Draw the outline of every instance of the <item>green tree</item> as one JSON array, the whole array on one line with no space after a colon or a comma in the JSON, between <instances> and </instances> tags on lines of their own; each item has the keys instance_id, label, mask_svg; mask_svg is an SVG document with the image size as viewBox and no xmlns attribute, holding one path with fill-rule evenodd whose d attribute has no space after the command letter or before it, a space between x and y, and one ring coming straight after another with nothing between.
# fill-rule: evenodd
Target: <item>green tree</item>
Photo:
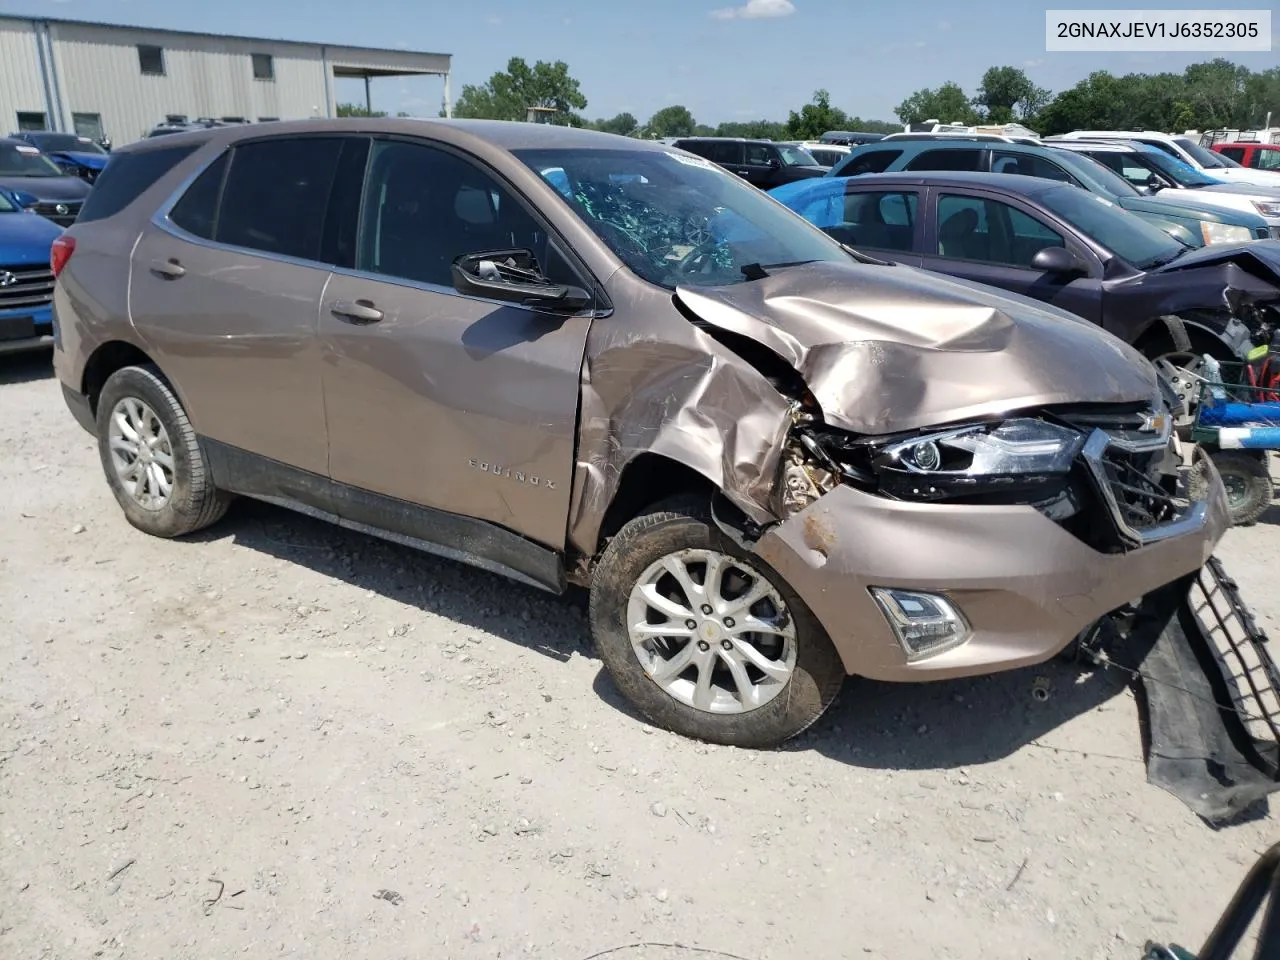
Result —
<instances>
[{"instance_id":1,"label":"green tree","mask_svg":"<svg viewBox=\"0 0 1280 960\"><path fill-rule=\"evenodd\" d=\"M645 128L645 136L651 138L693 136L697 125L690 111L682 105L671 105L658 110L650 119Z\"/></svg>"},{"instance_id":2,"label":"green tree","mask_svg":"<svg viewBox=\"0 0 1280 960\"><path fill-rule=\"evenodd\" d=\"M361 117L380 118L388 116L384 111L371 111L365 106L349 103L338 103L335 114L339 117Z\"/></svg>"},{"instance_id":3,"label":"green tree","mask_svg":"<svg viewBox=\"0 0 1280 960\"><path fill-rule=\"evenodd\" d=\"M903 123L918 123L933 119L943 123L957 122L968 125L979 123L979 117L961 87L953 82L946 82L936 89L922 89L915 92L895 108L895 113Z\"/></svg>"},{"instance_id":4,"label":"green tree","mask_svg":"<svg viewBox=\"0 0 1280 960\"><path fill-rule=\"evenodd\" d=\"M514 57L509 60L506 71L494 73L484 85L465 85L453 109L454 115L458 117L525 121L529 107L551 108L557 111L552 122L563 125L581 126L583 121L575 111L584 109L588 102L581 92L579 82L570 75L566 63L538 61L531 67L522 58Z\"/></svg>"},{"instance_id":5,"label":"green tree","mask_svg":"<svg viewBox=\"0 0 1280 960\"><path fill-rule=\"evenodd\" d=\"M791 139L802 140L816 140L828 131L848 129L849 117L844 111L831 105L829 92L823 88L814 92L812 101L801 108L799 112L791 111L786 126L786 136Z\"/></svg>"},{"instance_id":6,"label":"green tree","mask_svg":"<svg viewBox=\"0 0 1280 960\"><path fill-rule=\"evenodd\" d=\"M984 108L984 118L986 122L996 124L1008 123L1016 119L1024 122L1034 117L1050 98L1049 91L1034 84L1021 69L1009 66L990 67L984 74L977 92L973 98L972 105Z\"/></svg>"},{"instance_id":7,"label":"green tree","mask_svg":"<svg viewBox=\"0 0 1280 960\"><path fill-rule=\"evenodd\" d=\"M782 140L787 138L787 129L784 123L762 119L753 121L737 122L725 122L718 125L714 131L714 136L723 137L734 137L756 139Z\"/></svg>"},{"instance_id":8,"label":"green tree","mask_svg":"<svg viewBox=\"0 0 1280 960\"><path fill-rule=\"evenodd\" d=\"M852 132L882 133L884 134L902 132L902 124L890 121L870 120L865 120L859 117L851 117L848 121L848 130Z\"/></svg>"},{"instance_id":9,"label":"green tree","mask_svg":"<svg viewBox=\"0 0 1280 960\"><path fill-rule=\"evenodd\" d=\"M610 119L599 119L592 125L593 129L624 136L635 136L640 126L634 115L628 112L622 112Z\"/></svg>"}]
</instances>

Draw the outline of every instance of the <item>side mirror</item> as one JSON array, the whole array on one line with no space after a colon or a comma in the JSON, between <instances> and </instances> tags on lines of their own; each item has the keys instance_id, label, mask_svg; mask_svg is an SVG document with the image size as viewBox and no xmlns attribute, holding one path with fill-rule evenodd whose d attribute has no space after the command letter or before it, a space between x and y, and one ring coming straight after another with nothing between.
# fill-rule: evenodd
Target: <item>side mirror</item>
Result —
<instances>
[{"instance_id":1,"label":"side mirror","mask_svg":"<svg viewBox=\"0 0 1280 960\"><path fill-rule=\"evenodd\" d=\"M1150 190L1151 194L1155 194L1164 188L1164 184L1159 178L1154 175L1148 178L1145 185Z\"/></svg>"},{"instance_id":2,"label":"side mirror","mask_svg":"<svg viewBox=\"0 0 1280 960\"><path fill-rule=\"evenodd\" d=\"M1032 268L1043 272L1061 275L1072 275L1087 274L1087 268L1083 262L1072 253L1064 247L1056 246L1043 248L1034 255L1031 264Z\"/></svg>"},{"instance_id":3,"label":"side mirror","mask_svg":"<svg viewBox=\"0 0 1280 960\"><path fill-rule=\"evenodd\" d=\"M771 169L775 170L780 168L781 164L780 160L774 157L770 157L766 162L767 166Z\"/></svg>"},{"instance_id":4,"label":"side mirror","mask_svg":"<svg viewBox=\"0 0 1280 960\"><path fill-rule=\"evenodd\" d=\"M576 311L591 303L590 293L578 287L551 283L542 273L534 254L526 249L509 249L473 253L458 257L452 262L451 273L455 290L465 295L514 303L557 311Z\"/></svg>"}]
</instances>

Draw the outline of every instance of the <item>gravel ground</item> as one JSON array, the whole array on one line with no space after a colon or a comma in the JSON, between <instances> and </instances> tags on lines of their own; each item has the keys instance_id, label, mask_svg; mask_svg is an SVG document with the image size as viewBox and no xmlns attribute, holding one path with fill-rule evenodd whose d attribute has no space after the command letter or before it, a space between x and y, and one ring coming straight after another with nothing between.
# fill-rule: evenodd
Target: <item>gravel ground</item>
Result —
<instances>
[{"instance_id":1,"label":"gravel ground","mask_svg":"<svg viewBox=\"0 0 1280 960\"><path fill-rule=\"evenodd\" d=\"M92 440L68 416L44 357L0 358L0 883L0 956L7 958L307 958L536 957L647 960L885 957L1138 957L1146 937L1199 945L1247 867L1275 833L1270 816L1213 832L1172 797L1145 783L1135 701L1119 677L1058 664L981 680L912 687L851 683L827 719L785 751L749 752L699 745L647 727L622 704L589 647L581 596L560 599L269 507L241 502L217 528L182 543L149 539L128 527L105 486ZM1280 613L1270 582L1279 546L1276 509L1258 527L1230 532L1220 554L1266 625ZM1030 696L1037 675L1053 683L1048 703Z\"/></svg>"}]
</instances>

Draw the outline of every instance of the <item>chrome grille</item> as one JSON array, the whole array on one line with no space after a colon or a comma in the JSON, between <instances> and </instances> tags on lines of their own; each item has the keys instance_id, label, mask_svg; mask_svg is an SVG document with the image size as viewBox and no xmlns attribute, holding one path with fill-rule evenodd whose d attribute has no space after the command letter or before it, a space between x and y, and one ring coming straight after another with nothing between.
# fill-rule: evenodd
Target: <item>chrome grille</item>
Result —
<instances>
[{"instance_id":1,"label":"chrome grille","mask_svg":"<svg viewBox=\"0 0 1280 960\"><path fill-rule=\"evenodd\" d=\"M54 278L50 268L46 263L34 266L30 265L5 267L0 265L0 310L7 310L27 308L36 309L49 304L53 298Z\"/></svg>"},{"instance_id":2,"label":"chrome grille","mask_svg":"<svg viewBox=\"0 0 1280 960\"><path fill-rule=\"evenodd\" d=\"M51 220L61 226L68 227L74 222L79 213L82 206L82 201L41 201L29 208L34 212Z\"/></svg>"},{"instance_id":3,"label":"chrome grille","mask_svg":"<svg viewBox=\"0 0 1280 960\"><path fill-rule=\"evenodd\" d=\"M1198 508L1186 497L1187 482L1171 449L1173 422L1168 411L1139 405L1125 409L1104 407L1064 412L1061 417L1089 435L1080 459L1107 519L1103 528L1093 528L1087 539L1103 549L1127 549L1174 534Z\"/></svg>"},{"instance_id":4,"label":"chrome grille","mask_svg":"<svg viewBox=\"0 0 1280 960\"><path fill-rule=\"evenodd\" d=\"M1176 496L1176 475L1164 475L1160 469L1164 456L1163 451L1152 452L1130 452L1110 445L1099 459L1110 493L1125 526L1139 533L1150 530L1177 519L1187 507L1187 499Z\"/></svg>"}]
</instances>

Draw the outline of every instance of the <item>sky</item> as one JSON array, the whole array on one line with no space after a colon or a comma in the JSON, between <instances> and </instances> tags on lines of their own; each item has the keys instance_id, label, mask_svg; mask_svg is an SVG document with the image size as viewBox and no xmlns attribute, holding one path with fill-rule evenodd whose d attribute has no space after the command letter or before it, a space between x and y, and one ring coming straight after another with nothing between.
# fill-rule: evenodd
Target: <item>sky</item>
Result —
<instances>
[{"instance_id":1,"label":"sky","mask_svg":"<svg viewBox=\"0 0 1280 960\"><path fill-rule=\"evenodd\" d=\"M584 114L592 119L629 111L643 122L663 105L682 104L703 124L752 119L784 119L822 87L830 91L833 104L863 119L894 120L893 108L915 90L953 80L971 94L985 69L996 64L1021 67L1038 85L1060 91L1100 68L1114 73L1176 71L1216 54L1046 53L1044 5L1004 0L913 0L877 3L854 0L740 0L740 6L724 6L733 0L648 0L644 4L617 0L365 0L271 0L0 0L0 14L33 15L274 38L452 53L454 98L465 84L481 84L515 55L529 62L565 60L589 102ZM444 90L440 78L378 78L372 85L374 109L435 116ZM1265 8L1275 1L1160 0L1163 9ZM1270 53L1233 54L1228 58L1258 71L1280 65L1280 38L1276 36ZM339 80L338 100L363 102L363 84ZM1095 1L1077 4L1092 9L1117 6ZM1273 14L1273 30L1280 34L1280 15Z\"/></svg>"}]
</instances>

